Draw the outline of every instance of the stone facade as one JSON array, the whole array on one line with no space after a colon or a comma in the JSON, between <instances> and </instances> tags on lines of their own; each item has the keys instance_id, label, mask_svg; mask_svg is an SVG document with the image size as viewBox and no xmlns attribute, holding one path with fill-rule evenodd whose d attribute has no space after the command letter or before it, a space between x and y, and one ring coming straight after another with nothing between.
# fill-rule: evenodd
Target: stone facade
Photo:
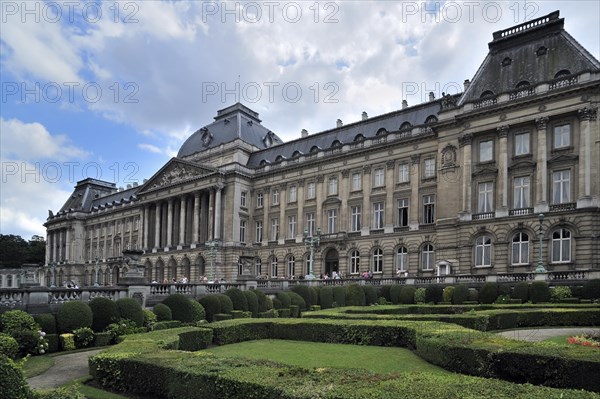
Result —
<instances>
[{"instance_id":1,"label":"stone facade","mask_svg":"<svg viewBox=\"0 0 600 399\"><path fill-rule=\"evenodd\" d=\"M247 273L276 278L306 275L309 270L310 248L305 244L304 231L315 238L320 229L320 242L315 251L314 274L337 273L352 277L370 269L376 278L395 276L400 271L411 276L501 274L533 271L541 257L544 268L555 271L600 269L600 129L597 112L600 95L600 63L565 32L558 12L494 34L488 55L471 82L466 80L464 92L371 118L363 114L361 121L314 134L303 133L299 139L285 143L262 125L257 113L239 103L219 111L212 123L192 134L178 154L144 184L119 190L111 183L89 179L78 182L73 194L60 211L47 219L47 266L56 261L57 281L74 280L92 286L95 267L99 267L99 284L113 285L125 271L120 256L124 249L143 249L146 278L160 282L185 277L196 283L203 277L232 281ZM47 267L40 281L49 285L50 273Z\"/></svg>"}]
</instances>

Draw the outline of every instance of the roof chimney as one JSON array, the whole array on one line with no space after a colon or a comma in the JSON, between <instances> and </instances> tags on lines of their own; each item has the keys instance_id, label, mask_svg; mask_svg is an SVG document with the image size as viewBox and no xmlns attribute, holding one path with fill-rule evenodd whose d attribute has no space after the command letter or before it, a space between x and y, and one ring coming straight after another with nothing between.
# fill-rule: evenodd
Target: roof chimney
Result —
<instances>
[{"instance_id":1,"label":"roof chimney","mask_svg":"<svg viewBox=\"0 0 600 399\"><path fill-rule=\"evenodd\" d=\"M464 91L466 92L469 87L471 82L470 81L469 79L465 79L464 82Z\"/></svg>"},{"instance_id":2,"label":"roof chimney","mask_svg":"<svg viewBox=\"0 0 600 399\"><path fill-rule=\"evenodd\" d=\"M130 184L128 184L126 185L127 189L131 189L132 187L132 185Z\"/></svg>"},{"instance_id":3,"label":"roof chimney","mask_svg":"<svg viewBox=\"0 0 600 399\"><path fill-rule=\"evenodd\" d=\"M402 100L402 109L404 109L408 107L408 103L407 100Z\"/></svg>"},{"instance_id":4,"label":"roof chimney","mask_svg":"<svg viewBox=\"0 0 600 399\"><path fill-rule=\"evenodd\" d=\"M429 101L434 101L435 99L435 97L434 92L429 92Z\"/></svg>"},{"instance_id":5,"label":"roof chimney","mask_svg":"<svg viewBox=\"0 0 600 399\"><path fill-rule=\"evenodd\" d=\"M368 119L368 115L364 110L362 113L362 119L363 121Z\"/></svg>"},{"instance_id":6,"label":"roof chimney","mask_svg":"<svg viewBox=\"0 0 600 399\"><path fill-rule=\"evenodd\" d=\"M341 119L337 119L336 124L336 125L338 128L343 126L343 123Z\"/></svg>"},{"instance_id":7,"label":"roof chimney","mask_svg":"<svg viewBox=\"0 0 600 399\"><path fill-rule=\"evenodd\" d=\"M137 182L133 182L133 187L138 187L138 182L136 181Z\"/></svg>"},{"instance_id":8,"label":"roof chimney","mask_svg":"<svg viewBox=\"0 0 600 399\"><path fill-rule=\"evenodd\" d=\"M301 132L301 137L304 138L308 136L308 131L306 129L302 129Z\"/></svg>"}]
</instances>

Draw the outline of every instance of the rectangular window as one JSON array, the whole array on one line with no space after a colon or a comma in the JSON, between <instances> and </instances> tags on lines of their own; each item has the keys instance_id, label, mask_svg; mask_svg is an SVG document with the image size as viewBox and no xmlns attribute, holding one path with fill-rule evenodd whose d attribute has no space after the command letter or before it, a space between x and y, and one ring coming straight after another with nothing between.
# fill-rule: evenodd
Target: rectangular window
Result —
<instances>
[{"instance_id":1,"label":"rectangular window","mask_svg":"<svg viewBox=\"0 0 600 399\"><path fill-rule=\"evenodd\" d=\"M263 206L263 197L264 199L263 193L257 193L256 200L256 207L258 208L262 208Z\"/></svg>"},{"instance_id":2,"label":"rectangular window","mask_svg":"<svg viewBox=\"0 0 600 399\"><path fill-rule=\"evenodd\" d=\"M290 216L288 216L288 238L291 239L295 238L296 234L296 216L294 215Z\"/></svg>"},{"instance_id":3,"label":"rectangular window","mask_svg":"<svg viewBox=\"0 0 600 399\"><path fill-rule=\"evenodd\" d=\"M423 224L431 224L435 223L435 194L430 194L432 195L427 195L423 196Z\"/></svg>"},{"instance_id":4,"label":"rectangular window","mask_svg":"<svg viewBox=\"0 0 600 399\"><path fill-rule=\"evenodd\" d=\"M315 197L315 182L311 182L307 183L307 194L306 192L307 199L314 199Z\"/></svg>"},{"instance_id":5,"label":"rectangular window","mask_svg":"<svg viewBox=\"0 0 600 399\"><path fill-rule=\"evenodd\" d=\"M243 207L247 207L247 193L246 191L242 191L241 193L240 202L240 206Z\"/></svg>"},{"instance_id":6,"label":"rectangular window","mask_svg":"<svg viewBox=\"0 0 600 399\"><path fill-rule=\"evenodd\" d=\"M382 168L378 168L374 170L374 187L383 187L385 184L385 170Z\"/></svg>"},{"instance_id":7,"label":"rectangular window","mask_svg":"<svg viewBox=\"0 0 600 399\"><path fill-rule=\"evenodd\" d=\"M271 241L277 241L279 236L279 220L278 218L274 218L272 219L271 220Z\"/></svg>"},{"instance_id":8,"label":"rectangular window","mask_svg":"<svg viewBox=\"0 0 600 399\"><path fill-rule=\"evenodd\" d=\"M399 199L398 202L398 216L397 225L401 227L409 226L408 225L408 216L409 204L408 199Z\"/></svg>"},{"instance_id":9,"label":"rectangular window","mask_svg":"<svg viewBox=\"0 0 600 399\"><path fill-rule=\"evenodd\" d=\"M485 213L493 211L493 183L488 182L478 184L478 213Z\"/></svg>"},{"instance_id":10,"label":"rectangular window","mask_svg":"<svg viewBox=\"0 0 600 399\"><path fill-rule=\"evenodd\" d=\"M288 201L289 203L293 203L297 202L297 188L294 184L294 186L290 186L289 191L289 196Z\"/></svg>"},{"instance_id":11,"label":"rectangular window","mask_svg":"<svg viewBox=\"0 0 600 399\"><path fill-rule=\"evenodd\" d=\"M554 148L562 148L570 146L570 124L564 124L562 125L554 126Z\"/></svg>"},{"instance_id":12,"label":"rectangular window","mask_svg":"<svg viewBox=\"0 0 600 399\"><path fill-rule=\"evenodd\" d=\"M383 229L384 225L384 203L382 202L378 202L373 204L373 229Z\"/></svg>"},{"instance_id":13,"label":"rectangular window","mask_svg":"<svg viewBox=\"0 0 600 399\"><path fill-rule=\"evenodd\" d=\"M245 241L246 243L246 231L247 223L245 220L241 220L243 221L240 221L240 242L244 243Z\"/></svg>"},{"instance_id":14,"label":"rectangular window","mask_svg":"<svg viewBox=\"0 0 600 399\"><path fill-rule=\"evenodd\" d=\"M436 174L435 166L436 166L435 162L435 158L429 158L424 160L424 172L423 176L426 178L434 177Z\"/></svg>"},{"instance_id":15,"label":"rectangular window","mask_svg":"<svg viewBox=\"0 0 600 399\"><path fill-rule=\"evenodd\" d=\"M337 178L330 178L329 181L328 195L337 195L338 191L338 182Z\"/></svg>"},{"instance_id":16,"label":"rectangular window","mask_svg":"<svg viewBox=\"0 0 600 399\"><path fill-rule=\"evenodd\" d=\"M352 206L351 209L351 231L354 232L360 231L361 227L361 206L356 205L358 206Z\"/></svg>"},{"instance_id":17,"label":"rectangular window","mask_svg":"<svg viewBox=\"0 0 600 399\"><path fill-rule=\"evenodd\" d=\"M332 234L337 232L337 209L331 209L327 211L327 215L328 233Z\"/></svg>"},{"instance_id":18,"label":"rectangular window","mask_svg":"<svg viewBox=\"0 0 600 399\"><path fill-rule=\"evenodd\" d=\"M352 176L352 185L351 190L354 191L358 191L362 190L362 177L361 173L353 173Z\"/></svg>"},{"instance_id":19,"label":"rectangular window","mask_svg":"<svg viewBox=\"0 0 600 399\"><path fill-rule=\"evenodd\" d=\"M570 202L570 170L565 170L561 171L553 172L553 203L556 204L566 203Z\"/></svg>"},{"instance_id":20,"label":"rectangular window","mask_svg":"<svg viewBox=\"0 0 600 399\"><path fill-rule=\"evenodd\" d=\"M278 189L274 189L272 192L272 205L279 205L279 191Z\"/></svg>"},{"instance_id":21,"label":"rectangular window","mask_svg":"<svg viewBox=\"0 0 600 399\"><path fill-rule=\"evenodd\" d=\"M310 213L306 213L306 229L308 233L309 236L313 236L315 233L315 216L314 212L308 212Z\"/></svg>"},{"instance_id":22,"label":"rectangular window","mask_svg":"<svg viewBox=\"0 0 600 399\"><path fill-rule=\"evenodd\" d=\"M524 177L518 177L514 179L514 208L517 209L528 208L530 205L530 176Z\"/></svg>"},{"instance_id":23,"label":"rectangular window","mask_svg":"<svg viewBox=\"0 0 600 399\"><path fill-rule=\"evenodd\" d=\"M529 132L525 133L515 134L515 156L525 155L530 154L530 136Z\"/></svg>"},{"instance_id":24,"label":"rectangular window","mask_svg":"<svg viewBox=\"0 0 600 399\"><path fill-rule=\"evenodd\" d=\"M409 165L408 163L404 163L399 165L399 180L398 178L399 183L406 183L410 181L409 172Z\"/></svg>"},{"instance_id":25,"label":"rectangular window","mask_svg":"<svg viewBox=\"0 0 600 399\"><path fill-rule=\"evenodd\" d=\"M479 162L488 162L493 160L493 143L492 139L487 141L483 141L479 143Z\"/></svg>"},{"instance_id":26,"label":"rectangular window","mask_svg":"<svg viewBox=\"0 0 600 399\"><path fill-rule=\"evenodd\" d=\"M255 242L259 243L262 242L263 238L263 222L261 221L256 221L255 224Z\"/></svg>"}]
</instances>

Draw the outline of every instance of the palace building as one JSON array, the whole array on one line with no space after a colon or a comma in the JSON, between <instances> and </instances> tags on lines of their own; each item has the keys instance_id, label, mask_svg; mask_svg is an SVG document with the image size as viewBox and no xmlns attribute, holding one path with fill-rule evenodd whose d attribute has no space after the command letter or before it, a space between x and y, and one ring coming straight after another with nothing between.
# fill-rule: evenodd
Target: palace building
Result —
<instances>
[{"instance_id":1,"label":"palace building","mask_svg":"<svg viewBox=\"0 0 600 399\"><path fill-rule=\"evenodd\" d=\"M473 78L464 82L464 92L408 107L405 101L399 110L371 118L364 112L360 121L312 134L302 131L299 138L285 143L262 123L258 113L239 103L218 111L213 121L191 135L173 158L144 183L119 189L112 183L91 179L80 180L62 208L47 218L47 266L54 264L58 282L73 280L80 285L92 285L97 266L102 286L116 284L127 269L120 256L125 249L142 249L147 282L186 278L197 283L203 277L233 281L247 274L277 279L309 274L311 247L304 242L320 240L314 248L314 275L337 272L344 276L357 276L370 269L375 278L396 276L398 270L411 276L506 274L532 272L540 262L547 271L600 270L600 129L597 113L600 96L600 62L565 31L558 12L494 33L489 52ZM45 267L41 279L49 286L50 268Z\"/></svg>"}]
</instances>

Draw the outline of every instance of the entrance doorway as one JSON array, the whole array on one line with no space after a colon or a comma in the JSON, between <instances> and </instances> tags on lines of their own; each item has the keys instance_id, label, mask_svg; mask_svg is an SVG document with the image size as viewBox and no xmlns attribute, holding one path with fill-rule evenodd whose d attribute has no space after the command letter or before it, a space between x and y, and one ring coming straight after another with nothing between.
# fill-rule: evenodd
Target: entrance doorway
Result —
<instances>
[{"instance_id":1,"label":"entrance doorway","mask_svg":"<svg viewBox=\"0 0 600 399\"><path fill-rule=\"evenodd\" d=\"M339 274L339 254L337 250L333 248L328 250L325 256L325 273L330 277L332 276L332 272L334 271Z\"/></svg>"}]
</instances>

